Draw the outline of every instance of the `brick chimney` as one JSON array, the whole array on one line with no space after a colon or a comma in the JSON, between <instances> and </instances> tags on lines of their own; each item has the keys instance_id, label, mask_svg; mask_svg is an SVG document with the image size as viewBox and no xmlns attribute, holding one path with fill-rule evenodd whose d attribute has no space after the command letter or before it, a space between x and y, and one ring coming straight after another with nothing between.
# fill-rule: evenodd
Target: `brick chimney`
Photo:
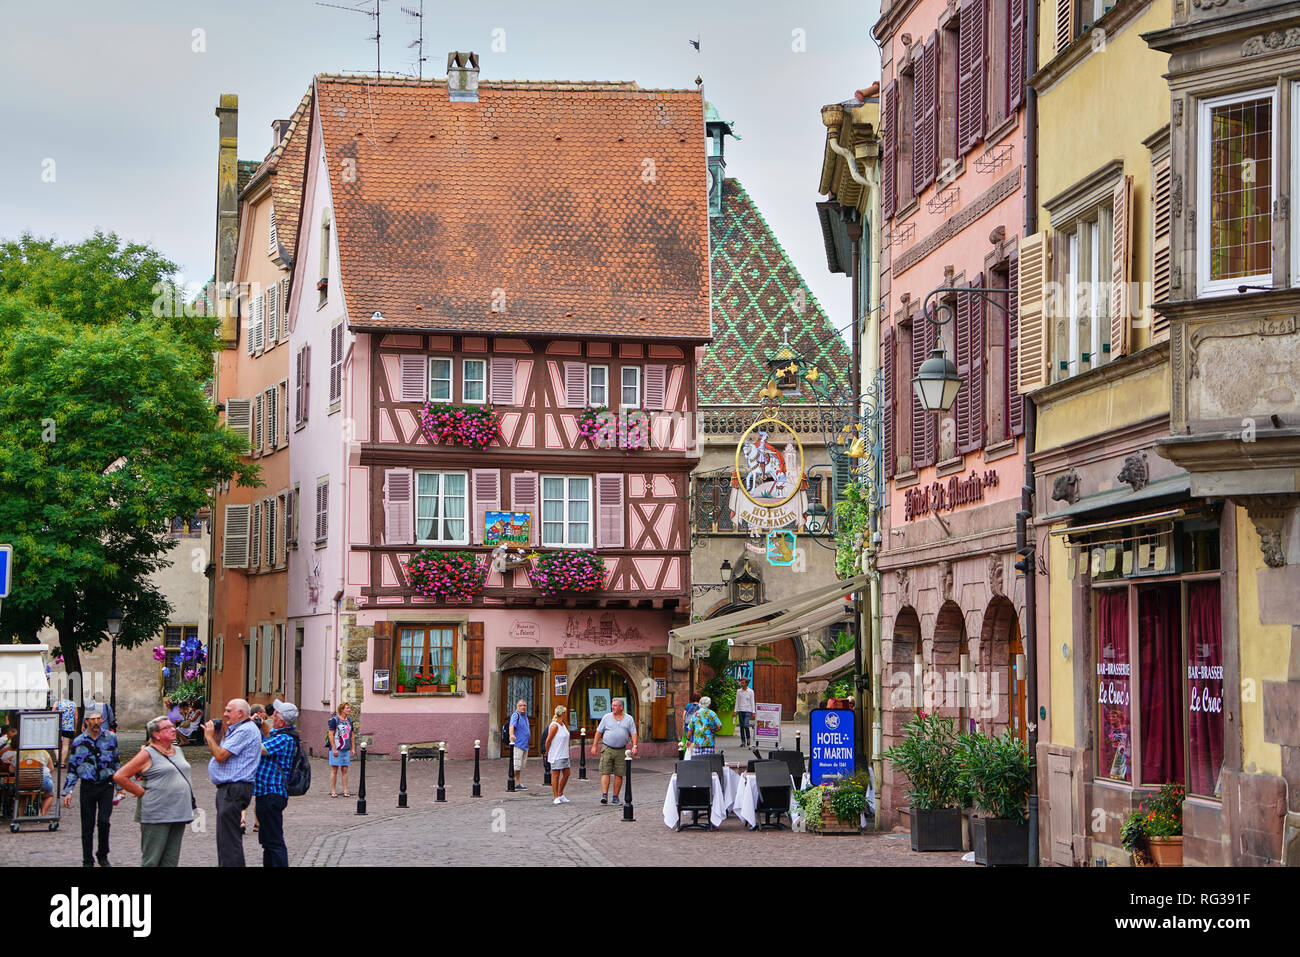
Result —
<instances>
[{"instance_id":1,"label":"brick chimney","mask_svg":"<svg viewBox=\"0 0 1300 957\"><path fill-rule=\"evenodd\" d=\"M236 296L233 287L238 230L238 171L237 148L238 98L237 94L222 94L215 113L219 121L219 149L217 193L216 255L214 275L216 284L216 305L220 319L220 333L224 347L234 348L237 343Z\"/></svg>"},{"instance_id":2,"label":"brick chimney","mask_svg":"<svg viewBox=\"0 0 1300 957\"><path fill-rule=\"evenodd\" d=\"M478 101L479 59L475 52L452 52L448 55L447 67L449 95L452 101Z\"/></svg>"}]
</instances>

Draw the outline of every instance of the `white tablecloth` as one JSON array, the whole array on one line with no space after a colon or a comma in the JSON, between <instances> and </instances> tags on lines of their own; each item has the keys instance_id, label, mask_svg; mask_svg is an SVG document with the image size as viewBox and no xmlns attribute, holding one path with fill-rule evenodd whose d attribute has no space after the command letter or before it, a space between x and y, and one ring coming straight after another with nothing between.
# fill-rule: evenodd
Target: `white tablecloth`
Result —
<instances>
[{"instance_id":1,"label":"white tablecloth","mask_svg":"<svg viewBox=\"0 0 1300 957\"><path fill-rule=\"evenodd\" d=\"M734 813L752 830L757 824L757 805L759 798L759 791L756 774L748 774L740 775L740 787L736 803L733 808ZM790 778L792 786L789 809L792 821L797 808L794 798L793 787L793 777Z\"/></svg>"},{"instance_id":2,"label":"white tablecloth","mask_svg":"<svg viewBox=\"0 0 1300 957\"><path fill-rule=\"evenodd\" d=\"M725 821L728 811L724 789L716 775L711 775L711 808L709 817L713 827L718 827ZM663 807L664 824L671 829L676 829L680 820L677 804L676 787L677 776L673 773L670 777Z\"/></svg>"}]
</instances>

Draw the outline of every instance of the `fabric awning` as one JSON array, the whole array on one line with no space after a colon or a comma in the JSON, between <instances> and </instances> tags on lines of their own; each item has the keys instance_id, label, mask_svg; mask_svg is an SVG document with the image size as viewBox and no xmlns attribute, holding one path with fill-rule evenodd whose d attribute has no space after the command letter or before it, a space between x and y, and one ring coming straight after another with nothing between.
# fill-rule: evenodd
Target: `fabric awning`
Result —
<instances>
[{"instance_id":1,"label":"fabric awning","mask_svg":"<svg viewBox=\"0 0 1300 957\"><path fill-rule=\"evenodd\" d=\"M851 650L824 663L804 674L799 676L799 681L827 680L853 667L854 657L854 652Z\"/></svg>"},{"instance_id":2,"label":"fabric awning","mask_svg":"<svg viewBox=\"0 0 1300 957\"><path fill-rule=\"evenodd\" d=\"M694 646L724 638L732 639L735 644L752 645L768 643L815 629L844 618L849 614L842 601L845 596L868 587L870 579L868 575L860 575L777 601L769 602L672 630L669 634L669 653L680 657L688 655Z\"/></svg>"},{"instance_id":3,"label":"fabric awning","mask_svg":"<svg viewBox=\"0 0 1300 957\"><path fill-rule=\"evenodd\" d=\"M47 707L49 687L45 669L45 655L49 650L49 646L42 644L19 644L15 645L0 645L0 710L42 710Z\"/></svg>"}]
</instances>

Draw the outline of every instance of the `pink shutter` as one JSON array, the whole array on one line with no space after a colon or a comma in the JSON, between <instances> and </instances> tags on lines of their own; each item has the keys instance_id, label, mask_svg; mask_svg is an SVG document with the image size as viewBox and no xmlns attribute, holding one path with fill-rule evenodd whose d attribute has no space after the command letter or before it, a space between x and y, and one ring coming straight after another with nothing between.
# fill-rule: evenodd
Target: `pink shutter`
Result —
<instances>
[{"instance_id":1,"label":"pink shutter","mask_svg":"<svg viewBox=\"0 0 1300 957\"><path fill-rule=\"evenodd\" d=\"M540 537L541 518L539 504L539 474L530 472L516 473L511 476L511 508L515 511L525 511L532 514L530 544L537 544Z\"/></svg>"},{"instance_id":2,"label":"pink shutter","mask_svg":"<svg viewBox=\"0 0 1300 957\"><path fill-rule=\"evenodd\" d=\"M1010 0L1010 15L1007 63L1008 112L1013 112L1022 104L1024 88L1024 75L1026 48L1025 23L1025 0Z\"/></svg>"},{"instance_id":3,"label":"pink shutter","mask_svg":"<svg viewBox=\"0 0 1300 957\"><path fill-rule=\"evenodd\" d=\"M644 368L643 399L643 409L651 411L665 409L666 395L666 365L648 365Z\"/></svg>"},{"instance_id":4,"label":"pink shutter","mask_svg":"<svg viewBox=\"0 0 1300 957\"><path fill-rule=\"evenodd\" d=\"M985 50L985 0L965 0L961 8L959 24L959 37L958 137L959 155L965 155L984 134Z\"/></svg>"},{"instance_id":5,"label":"pink shutter","mask_svg":"<svg viewBox=\"0 0 1300 957\"><path fill-rule=\"evenodd\" d=\"M922 411L923 440L921 457L918 464L922 466L934 465L937 459L937 446L939 413ZM922 362L937 346L939 335L939 327L934 323L924 319Z\"/></svg>"},{"instance_id":6,"label":"pink shutter","mask_svg":"<svg viewBox=\"0 0 1300 957\"><path fill-rule=\"evenodd\" d=\"M309 345L303 347L304 358L303 361L303 386L301 419L306 422L309 416L310 402L309 390L310 382L311 354L311 346Z\"/></svg>"},{"instance_id":7,"label":"pink shutter","mask_svg":"<svg viewBox=\"0 0 1300 957\"><path fill-rule=\"evenodd\" d=\"M295 384L295 423L302 423L304 416L304 398L305 368L304 364L306 347L300 350L296 357Z\"/></svg>"},{"instance_id":8,"label":"pink shutter","mask_svg":"<svg viewBox=\"0 0 1300 957\"><path fill-rule=\"evenodd\" d=\"M928 105L933 98L928 87L925 49L923 45L914 58L912 110L912 143L911 184L913 196L918 196L928 181L925 178L926 135L928 128Z\"/></svg>"},{"instance_id":9,"label":"pink shutter","mask_svg":"<svg viewBox=\"0 0 1300 957\"><path fill-rule=\"evenodd\" d=\"M886 480L895 475L896 450L896 423L895 419L897 402L896 360L895 335L892 327L885 332L882 344L883 384L884 393L881 413L882 419L883 475Z\"/></svg>"},{"instance_id":10,"label":"pink shutter","mask_svg":"<svg viewBox=\"0 0 1300 957\"><path fill-rule=\"evenodd\" d=\"M927 355L925 347L925 327L929 323L918 311L912 319L910 343L911 358L907 389L911 408L910 431L910 460L912 471L919 470L924 459L925 441L925 413L911 381L915 378Z\"/></svg>"},{"instance_id":11,"label":"pink shutter","mask_svg":"<svg viewBox=\"0 0 1300 957\"><path fill-rule=\"evenodd\" d=\"M385 470L385 538L387 544L410 544L414 541L413 470L397 468Z\"/></svg>"},{"instance_id":12,"label":"pink shutter","mask_svg":"<svg viewBox=\"0 0 1300 957\"><path fill-rule=\"evenodd\" d=\"M625 548L624 520L624 476L620 473L608 473L596 475L597 511L597 545L601 547Z\"/></svg>"},{"instance_id":13,"label":"pink shutter","mask_svg":"<svg viewBox=\"0 0 1300 957\"><path fill-rule=\"evenodd\" d=\"M988 312L985 300L978 296L972 296L970 328L970 355L971 377L970 398L971 408L970 445L973 452L981 449L985 443L986 384L987 368L985 357L985 346L986 342L985 323ZM985 274L979 274L974 281L974 287L983 288L985 284Z\"/></svg>"},{"instance_id":14,"label":"pink shutter","mask_svg":"<svg viewBox=\"0 0 1300 957\"><path fill-rule=\"evenodd\" d=\"M501 507L500 480L500 469L473 469L471 475L471 484L473 500L473 543L483 544L485 531L485 512L490 511L499 511Z\"/></svg>"},{"instance_id":15,"label":"pink shutter","mask_svg":"<svg viewBox=\"0 0 1300 957\"><path fill-rule=\"evenodd\" d=\"M884 119L885 129L882 165L882 217L886 220L892 219L896 210L897 198L897 163L899 112L898 107L898 81L891 81L885 91L884 101Z\"/></svg>"},{"instance_id":16,"label":"pink shutter","mask_svg":"<svg viewBox=\"0 0 1300 957\"><path fill-rule=\"evenodd\" d=\"M587 367L585 363L575 362L564 362L564 406L570 408L584 408L587 404Z\"/></svg>"},{"instance_id":17,"label":"pink shutter","mask_svg":"<svg viewBox=\"0 0 1300 957\"><path fill-rule=\"evenodd\" d=\"M1024 401L1018 387L1019 351L1018 256L1013 255L1008 266L1008 332L1006 390L1008 428L1012 437L1024 434Z\"/></svg>"},{"instance_id":18,"label":"pink shutter","mask_svg":"<svg viewBox=\"0 0 1300 957\"><path fill-rule=\"evenodd\" d=\"M414 355L406 354L400 356L400 402L425 402L429 395L428 381L429 363L428 358L421 354Z\"/></svg>"},{"instance_id":19,"label":"pink shutter","mask_svg":"<svg viewBox=\"0 0 1300 957\"><path fill-rule=\"evenodd\" d=\"M938 66L939 43L936 30L924 46L916 64L915 75L913 114L914 119L913 178L914 191L917 196L935 180L937 164L937 148L939 111Z\"/></svg>"},{"instance_id":20,"label":"pink shutter","mask_svg":"<svg viewBox=\"0 0 1300 957\"><path fill-rule=\"evenodd\" d=\"M510 358L499 358L493 357L491 361L491 403L495 405L512 406L516 404L514 379L515 375L515 360Z\"/></svg>"},{"instance_id":21,"label":"pink shutter","mask_svg":"<svg viewBox=\"0 0 1300 957\"><path fill-rule=\"evenodd\" d=\"M959 292L957 296L955 324L955 365L963 383L957 394L955 405L955 422L957 451L964 453L972 449L972 427L971 320L973 295Z\"/></svg>"}]
</instances>

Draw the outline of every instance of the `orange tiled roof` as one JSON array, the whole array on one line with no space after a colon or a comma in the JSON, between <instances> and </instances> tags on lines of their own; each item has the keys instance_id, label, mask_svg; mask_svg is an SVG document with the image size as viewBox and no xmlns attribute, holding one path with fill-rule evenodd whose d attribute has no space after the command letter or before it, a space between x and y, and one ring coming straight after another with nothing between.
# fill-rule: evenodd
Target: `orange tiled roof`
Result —
<instances>
[{"instance_id":1,"label":"orange tiled roof","mask_svg":"<svg viewBox=\"0 0 1300 957\"><path fill-rule=\"evenodd\" d=\"M324 75L316 77L317 110L327 157L343 285L354 327L602 336L644 336L701 340L709 338L708 226L702 95L697 91L640 89L634 83L480 82L477 102L451 102L445 81ZM491 310L503 295L505 312Z\"/></svg>"}]
</instances>

